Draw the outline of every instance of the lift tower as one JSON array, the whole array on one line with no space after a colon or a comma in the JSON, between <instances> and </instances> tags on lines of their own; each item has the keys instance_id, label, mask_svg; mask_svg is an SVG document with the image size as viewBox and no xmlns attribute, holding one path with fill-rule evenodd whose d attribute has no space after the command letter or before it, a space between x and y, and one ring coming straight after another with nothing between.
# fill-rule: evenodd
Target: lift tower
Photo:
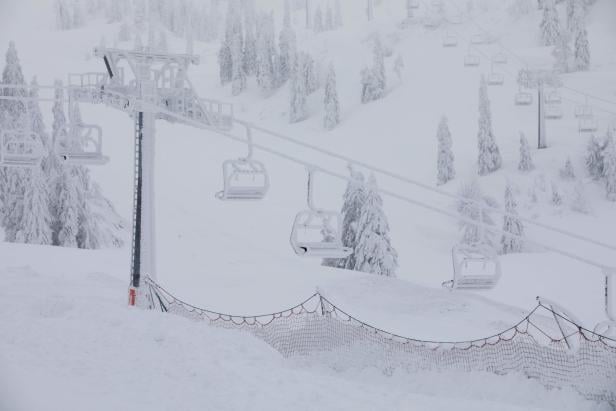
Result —
<instances>
[{"instance_id":1,"label":"lift tower","mask_svg":"<svg viewBox=\"0 0 616 411\"><path fill-rule=\"evenodd\" d=\"M156 253L154 179L155 161L155 124L157 119L176 122L178 117L201 123L206 127L218 130L229 130L233 124L233 107L229 104L200 98L187 76L190 65L199 64L199 58L191 54L175 54L154 52L147 49L125 50L106 48L96 48L93 54L103 60L107 72L69 75L69 98L76 101L105 104L129 114L134 122L134 179L131 264L129 305L141 305L140 288L142 278L146 276L156 278Z\"/></svg>"}]
</instances>

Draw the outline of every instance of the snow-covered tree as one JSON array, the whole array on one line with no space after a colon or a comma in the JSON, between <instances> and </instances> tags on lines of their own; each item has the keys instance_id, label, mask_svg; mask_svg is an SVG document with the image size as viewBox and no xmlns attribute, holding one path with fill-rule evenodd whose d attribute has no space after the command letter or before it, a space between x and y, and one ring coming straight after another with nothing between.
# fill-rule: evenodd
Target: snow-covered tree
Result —
<instances>
[{"instance_id":1,"label":"snow-covered tree","mask_svg":"<svg viewBox=\"0 0 616 411\"><path fill-rule=\"evenodd\" d=\"M365 180L363 174L349 165L351 179L348 183L343 198L343 204L341 212L342 220L342 224L341 241L344 246L355 250L357 243L358 224L366 197ZM356 264L355 251L346 258L342 259L327 259L323 261L323 265L340 268L354 269Z\"/></svg>"},{"instance_id":2,"label":"snow-covered tree","mask_svg":"<svg viewBox=\"0 0 616 411\"><path fill-rule=\"evenodd\" d=\"M59 228L57 236L58 245L65 247L77 248L78 245L77 238L79 230L80 202L75 173L72 167L64 167L58 179L58 226Z\"/></svg>"},{"instance_id":3,"label":"snow-covered tree","mask_svg":"<svg viewBox=\"0 0 616 411\"><path fill-rule=\"evenodd\" d=\"M504 215L503 230L504 232L501 238L501 254L517 253L522 251L523 243L521 238L524 234L524 228L522 223L518 217L517 219L517 202L515 198L514 187L508 182L505 189L505 210L507 214Z\"/></svg>"},{"instance_id":4,"label":"snow-covered tree","mask_svg":"<svg viewBox=\"0 0 616 411\"><path fill-rule=\"evenodd\" d=\"M304 120L307 116L306 100L307 96L305 82L302 73L298 67L292 73L291 80L289 84L290 94L290 101L289 118L290 124Z\"/></svg>"},{"instance_id":5,"label":"snow-covered tree","mask_svg":"<svg viewBox=\"0 0 616 411\"><path fill-rule=\"evenodd\" d=\"M65 0L56 0L54 4L54 9L56 24L56 28L59 30L68 30L72 28L73 19L72 18L72 14L68 2Z\"/></svg>"},{"instance_id":6,"label":"snow-covered tree","mask_svg":"<svg viewBox=\"0 0 616 411\"><path fill-rule=\"evenodd\" d=\"M603 152L605 148L605 143L599 138L592 134L587 145L585 161L586 168L590 175L593 179L597 180L602 179L604 170L604 161Z\"/></svg>"},{"instance_id":7,"label":"snow-covered tree","mask_svg":"<svg viewBox=\"0 0 616 411\"><path fill-rule=\"evenodd\" d=\"M566 0L566 6L567 28L570 34L575 35L582 27L584 23L585 13L585 9L584 0Z\"/></svg>"},{"instance_id":8,"label":"snow-covered tree","mask_svg":"<svg viewBox=\"0 0 616 411\"><path fill-rule=\"evenodd\" d=\"M574 63L575 69L581 71L585 71L589 70L590 66L590 51L587 33L586 29L582 27L582 29L578 31L575 40Z\"/></svg>"},{"instance_id":9,"label":"snow-covered tree","mask_svg":"<svg viewBox=\"0 0 616 411\"><path fill-rule=\"evenodd\" d=\"M391 244L389 233L389 225L382 207L383 203L380 195L377 189L375 177L371 176L368 181L364 204L361 211L361 215L358 222L357 241L354 254L355 262L355 270L370 273L386 276L395 276L398 265L397 258L397 253Z\"/></svg>"},{"instance_id":10,"label":"snow-covered tree","mask_svg":"<svg viewBox=\"0 0 616 411\"><path fill-rule=\"evenodd\" d=\"M561 178L565 179L566 180L574 180L575 178L575 173L572 162L570 157L568 157L563 167L560 171L559 173Z\"/></svg>"},{"instance_id":11,"label":"snow-covered tree","mask_svg":"<svg viewBox=\"0 0 616 411\"><path fill-rule=\"evenodd\" d=\"M447 117L443 116L439 123L437 133L438 148L437 157L437 184L440 185L444 184L451 180L455 177L454 160L454 155L452 149L452 140L450 130L449 130Z\"/></svg>"},{"instance_id":12,"label":"snow-covered tree","mask_svg":"<svg viewBox=\"0 0 616 411\"><path fill-rule=\"evenodd\" d=\"M385 58L383 47L379 37L378 36L374 38L373 55L373 64L372 68L364 68L361 73L362 91L362 103L365 103L382 98L384 96L386 88L386 78L384 58Z\"/></svg>"},{"instance_id":13,"label":"snow-covered tree","mask_svg":"<svg viewBox=\"0 0 616 411\"><path fill-rule=\"evenodd\" d=\"M560 188L556 182L552 181L551 185L552 193L551 198L551 202L553 206L558 207L562 206L563 202L563 200L562 196L560 192Z\"/></svg>"},{"instance_id":14,"label":"snow-covered tree","mask_svg":"<svg viewBox=\"0 0 616 411\"><path fill-rule=\"evenodd\" d=\"M324 125L325 129L330 130L336 127L340 121L340 109L336 84L336 73L333 64L330 64L327 76L324 93L324 106L325 110Z\"/></svg>"},{"instance_id":15,"label":"snow-covered tree","mask_svg":"<svg viewBox=\"0 0 616 411\"><path fill-rule=\"evenodd\" d=\"M244 70L244 51L242 27L239 12L239 10L232 14L227 24L231 24L230 33L231 38L230 47L231 51L232 79L232 94L236 96L242 93L246 87L246 76Z\"/></svg>"},{"instance_id":16,"label":"snow-covered tree","mask_svg":"<svg viewBox=\"0 0 616 411\"><path fill-rule=\"evenodd\" d=\"M603 152L603 175L605 180L606 196L609 201L616 201L616 143L613 137L611 135L607 140L605 148Z\"/></svg>"},{"instance_id":17,"label":"snow-covered tree","mask_svg":"<svg viewBox=\"0 0 616 411\"><path fill-rule=\"evenodd\" d=\"M518 166L518 170L525 172L532 171L534 168L534 164L532 160L530 149L528 142L524 134L520 132L520 156Z\"/></svg>"},{"instance_id":18,"label":"snow-covered tree","mask_svg":"<svg viewBox=\"0 0 616 411\"><path fill-rule=\"evenodd\" d=\"M256 41L257 47L257 53L256 57L257 69L256 74L257 78L257 82L262 91L267 93L274 89L278 83L277 72L275 63L278 59L274 42L274 31L273 15L262 15L257 26L257 37Z\"/></svg>"},{"instance_id":19,"label":"snow-covered tree","mask_svg":"<svg viewBox=\"0 0 616 411\"><path fill-rule=\"evenodd\" d=\"M342 0L335 0L334 7L334 23L336 28L341 28L343 24L342 17L341 5L340 1Z\"/></svg>"},{"instance_id":20,"label":"snow-covered tree","mask_svg":"<svg viewBox=\"0 0 616 411\"><path fill-rule=\"evenodd\" d=\"M574 211L584 214L588 214L589 210L587 198L584 187L584 183L580 180L578 180L574 187L570 204L570 208Z\"/></svg>"},{"instance_id":21,"label":"snow-covered tree","mask_svg":"<svg viewBox=\"0 0 616 411\"><path fill-rule=\"evenodd\" d=\"M280 63L280 67L279 71L280 75L280 81L284 82L288 80L295 65L296 53L297 53L296 36L295 31L290 27L284 27L279 36Z\"/></svg>"},{"instance_id":22,"label":"snow-covered tree","mask_svg":"<svg viewBox=\"0 0 616 411\"><path fill-rule=\"evenodd\" d=\"M554 48L552 54L555 59L554 67L556 72L561 73L566 73L570 72L572 68L573 52L570 42L570 34L566 31L562 31L557 37L554 43Z\"/></svg>"},{"instance_id":23,"label":"snow-covered tree","mask_svg":"<svg viewBox=\"0 0 616 411\"><path fill-rule=\"evenodd\" d=\"M320 7L317 7L313 21L313 29L315 33L319 33L324 31L323 13Z\"/></svg>"},{"instance_id":24,"label":"snow-covered tree","mask_svg":"<svg viewBox=\"0 0 616 411\"><path fill-rule=\"evenodd\" d=\"M252 15L246 16L245 32L244 37L244 71L248 77L256 74L257 70L257 45L255 32L256 28L256 23L254 19L254 15L250 14Z\"/></svg>"},{"instance_id":25,"label":"snow-covered tree","mask_svg":"<svg viewBox=\"0 0 616 411\"><path fill-rule=\"evenodd\" d=\"M493 232L482 227L476 223L482 223L486 226L495 226L490 210L496 208L497 204L495 200L483 194L477 180L473 180L472 182L463 184L458 193L459 199L456 203L456 209L460 217L459 224L461 232L460 244L469 245L486 245L493 248L497 247Z\"/></svg>"},{"instance_id":26,"label":"snow-covered tree","mask_svg":"<svg viewBox=\"0 0 616 411\"><path fill-rule=\"evenodd\" d=\"M487 90L487 84L483 74L480 81L479 96L479 115L478 146L478 173L482 176L493 172L497 170L501 167L502 161L501 155L494 136L492 128L490 103Z\"/></svg>"},{"instance_id":27,"label":"snow-covered tree","mask_svg":"<svg viewBox=\"0 0 616 411\"><path fill-rule=\"evenodd\" d=\"M298 66L300 74L302 77L305 84L305 88L307 95L309 95L316 91L319 87L319 82L316 70L316 66L313 57L307 53L301 51L298 58Z\"/></svg>"},{"instance_id":28,"label":"snow-covered tree","mask_svg":"<svg viewBox=\"0 0 616 411\"><path fill-rule=\"evenodd\" d=\"M334 30L335 26L334 25L334 18L332 9L330 4L328 3L325 15L324 29L328 31Z\"/></svg>"},{"instance_id":29,"label":"snow-covered tree","mask_svg":"<svg viewBox=\"0 0 616 411\"><path fill-rule=\"evenodd\" d=\"M49 208L49 196L46 177L41 168L34 168L29 174L29 180L25 190L23 205L23 213L19 222L15 228L15 241L22 243L47 245L52 243L51 222L51 216Z\"/></svg>"},{"instance_id":30,"label":"snow-covered tree","mask_svg":"<svg viewBox=\"0 0 616 411\"><path fill-rule=\"evenodd\" d=\"M557 10L553 0L546 0L543 9L543 17L540 25L542 42L546 46L551 46L555 44L560 34L560 24Z\"/></svg>"},{"instance_id":31,"label":"snow-covered tree","mask_svg":"<svg viewBox=\"0 0 616 411\"><path fill-rule=\"evenodd\" d=\"M374 5L373 0L365 0L367 1L366 6L366 12L368 21L372 21L374 17Z\"/></svg>"}]
</instances>

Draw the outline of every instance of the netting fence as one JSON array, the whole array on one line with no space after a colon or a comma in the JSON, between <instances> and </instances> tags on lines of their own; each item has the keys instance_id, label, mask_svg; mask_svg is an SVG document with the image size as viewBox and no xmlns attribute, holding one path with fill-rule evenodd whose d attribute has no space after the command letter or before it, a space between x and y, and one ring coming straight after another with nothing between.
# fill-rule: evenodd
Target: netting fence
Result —
<instances>
[{"instance_id":1,"label":"netting fence","mask_svg":"<svg viewBox=\"0 0 616 411\"><path fill-rule=\"evenodd\" d=\"M223 328L244 330L264 341L286 357L313 357L337 369L346 369L358 367L376 367L387 373L399 368L413 373L424 370L441 371L491 372L497 374L519 373L537 380L547 387L571 387L588 399L616 404L616 340L590 331L541 302L525 317L511 328L492 336L470 341L446 342L420 340L396 335L364 323L345 312L318 292L296 306L283 311L266 315L248 316L229 315L195 307L176 298L149 278L145 278L145 290L150 307Z\"/></svg>"}]
</instances>

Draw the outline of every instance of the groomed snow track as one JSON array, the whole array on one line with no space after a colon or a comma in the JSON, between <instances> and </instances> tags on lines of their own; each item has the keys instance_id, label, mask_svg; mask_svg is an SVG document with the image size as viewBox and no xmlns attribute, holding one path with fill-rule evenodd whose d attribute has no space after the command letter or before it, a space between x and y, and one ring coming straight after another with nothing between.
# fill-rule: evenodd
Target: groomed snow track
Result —
<instances>
[{"instance_id":1,"label":"groomed snow track","mask_svg":"<svg viewBox=\"0 0 616 411\"><path fill-rule=\"evenodd\" d=\"M322 362L340 370L367 367L374 367L389 373L398 368L411 372L424 371L484 371L500 375L518 373L537 380L547 387L571 387L588 399L616 405L616 340L589 331L541 301L526 317L510 328L492 336L469 341L448 342L420 340L396 335L367 324L347 313L318 292L296 306L283 311L264 315L239 315L225 314L195 307L178 299L149 278L145 279L148 307L223 328L244 330L264 341L286 358L301 358Z\"/></svg>"}]
</instances>

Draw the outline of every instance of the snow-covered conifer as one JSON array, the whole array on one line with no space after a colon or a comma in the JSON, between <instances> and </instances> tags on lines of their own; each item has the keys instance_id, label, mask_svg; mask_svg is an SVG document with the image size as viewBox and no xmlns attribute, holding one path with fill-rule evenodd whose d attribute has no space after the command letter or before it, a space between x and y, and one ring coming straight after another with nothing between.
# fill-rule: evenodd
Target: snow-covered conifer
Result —
<instances>
[{"instance_id":1,"label":"snow-covered conifer","mask_svg":"<svg viewBox=\"0 0 616 411\"><path fill-rule=\"evenodd\" d=\"M532 160L530 149L528 142L524 134L520 132L520 156L518 166L518 170L525 172L532 171L534 168L534 164Z\"/></svg>"},{"instance_id":2,"label":"snow-covered conifer","mask_svg":"<svg viewBox=\"0 0 616 411\"><path fill-rule=\"evenodd\" d=\"M495 200L483 194L477 180L473 180L471 183L463 183L457 195L461 198L456 202L456 209L460 217L459 226L461 233L460 243L467 245L486 245L495 249L496 244L493 232L481 227L478 223L482 223L486 226L494 226L495 224L491 215L491 209L495 208L497 204Z\"/></svg>"},{"instance_id":3,"label":"snow-covered conifer","mask_svg":"<svg viewBox=\"0 0 616 411\"><path fill-rule=\"evenodd\" d=\"M15 241L22 243L47 245L52 243L51 222L51 216L49 208L49 196L47 182L46 178L41 167L30 170L28 181L25 190L23 204L23 211L21 219L15 228Z\"/></svg>"},{"instance_id":4,"label":"snow-covered conifer","mask_svg":"<svg viewBox=\"0 0 616 411\"><path fill-rule=\"evenodd\" d=\"M334 23L336 28L341 28L343 24L342 17L341 5L340 1L342 0L335 0L334 7Z\"/></svg>"},{"instance_id":5,"label":"snow-covered conifer","mask_svg":"<svg viewBox=\"0 0 616 411\"><path fill-rule=\"evenodd\" d=\"M398 265L397 258L397 253L391 244L389 233L389 225L382 207L383 203L380 195L377 189L375 177L371 176L368 182L365 198L358 223L357 242L354 255L355 261L355 270L385 276L395 276Z\"/></svg>"},{"instance_id":6,"label":"snow-covered conifer","mask_svg":"<svg viewBox=\"0 0 616 411\"><path fill-rule=\"evenodd\" d=\"M481 176L491 173L497 170L501 167L502 161L501 155L494 136L492 128L490 103L487 90L487 83L483 75L480 82L479 97L479 115L478 146L478 171Z\"/></svg>"},{"instance_id":7,"label":"snow-covered conifer","mask_svg":"<svg viewBox=\"0 0 616 411\"><path fill-rule=\"evenodd\" d=\"M279 64L280 81L283 82L287 81L290 77L295 64L296 54L296 38L295 31L290 27L284 27L280 34L279 43L280 57Z\"/></svg>"},{"instance_id":8,"label":"snow-covered conifer","mask_svg":"<svg viewBox=\"0 0 616 411\"><path fill-rule=\"evenodd\" d=\"M58 179L58 226L59 228L57 236L58 245L65 247L77 248L78 245L77 238L79 230L80 201L74 174L72 171L73 167L64 167L64 168Z\"/></svg>"},{"instance_id":9,"label":"snow-covered conifer","mask_svg":"<svg viewBox=\"0 0 616 411\"><path fill-rule=\"evenodd\" d=\"M362 103L365 103L382 98L384 96L386 88L386 78L384 58L384 51L379 37L378 36L374 38L373 55L373 68L364 68L361 73L362 91Z\"/></svg>"},{"instance_id":10,"label":"snow-covered conifer","mask_svg":"<svg viewBox=\"0 0 616 411\"><path fill-rule=\"evenodd\" d=\"M305 87L305 81L302 73L299 67L292 72L290 84L289 85L290 93L290 101L289 118L290 124L304 120L307 116L306 99L307 95ZM298 66L301 64L298 61Z\"/></svg>"},{"instance_id":11,"label":"snow-covered conifer","mask_svg":"<svg viewBox=\"0 0 616 411\"><path fill-rule=\"evenodd\" d=\"M330 130L336 127L340 121L340 109L336 84L336 73L333 64L330 64L327 76L324 93L324 106L325 110L324 125L325 129Z\"/></svg>"},{"instance_id":12,"label":"snow-covered conifer","mask_svg":"<svg viewBox=\"0 0 616 411\"><path fill-rule=\"evenodd\" d=\"M575 178L575 173L572 162L570 157L568 157L563 167L560 171L559 173L561 178L565 179L566 180L574 180Z\"/></svg>"},{"instance_id":13,"label":"snow-covered conifer","mask_svg":"<svg viewBox=\"0 0 616 411\"><path fill-rule=\"evenodd\" d=\"M257 46L255 33L256 27L256 22L252 13L246 19L244 38L244 71L247 76L251 76L255 74L257 70Z\"/></svg>"},{"instance_id":14,"label":"snow-covered conifer","mask_svg":"<svg viewBox=\"0 0 616 411\"><path fill-rule=\"evenodd\" d=\"M603 175L605 180L606 196L609 201L616 201L616 143L613 137L609 136L607 140L605 148L603 152Z\"/></svg>"},{"instance_id":15,"label":"snow-covered conifer","mask_svg":"<svg viewBox=\"0 0 616 411\"><path fill-rule=\"evenodd\" d=\"M582 29L578 31L575 40L574 63L575 69L581 71L585 71L589 70L590 66L590 52L588 38L586 29L582 27Z\"/></svg>"},{"instance_id":16,"label":"snow-covered conifer","mask_svg":"<svg viewBox=\"0 0 616 411\"><path fill-rule=\"evenodd\" d=\"M505 191L505 210L508 215L504 215L503 230L504 232L501 239L501 250L502 254L517 253L522 251L523 243L520 237L524 235L524 228L522 223L517 216L517 202L515 198L513 186L509 183L507 183Z\"/></svg>"},{"instance_id":17,"label":"snow-covered conifer","mask_svg":"<svg viewBox=\"0 0 616 411\"><path fill-rule=\"evenodd\" d=\"M56 28L59 30L68 30L72 28L72 24L73 22L71 12L69 5L66 0L56 0L54 4L54 10L56 22Z\"/></svg>"},{"instance_id":18,"label":"snow-covered conifer","mask_svg":"<svg viewBox=\"0 0 616 411\"><path fill-rule=\"evenodd\" d=\"M605 143L600 139L592 134L587 145L585 161L586 168L588 172L593 179L598 180L603 177L604 165L603 151L605 147Z\"/></svg>"},{"instance_id":19,"label":"snow-covered conifer","mask_svg":"<svg viewBox=\"0 0 616 411\"><path fill-rule=\"evenodd\" d=\"M328 31L330 31L334 29L334 21L333 12L330 4L328 3L325 16L324 29Z\"/></svg>"},{"instance_id":20,"label":"snow-covered conifer","mask_svg":"<svg viewBox=\"0 0 616 411\"><path fill-rule=\"evenodd\" d=\"M567 31L562 31L557 37L554 43L554 48L552 54L555 59L554 67L556 72L561 73L567 73L571 71L572 65L573 55L573 51L571 47L570 36Z\"/></svg>"},{"instance_id":21,"label":"snow-covered conifer","mask_svg":"<svg viewBox=\"0 0 616 411\"><path fill-rule=\"evenodd\" d=\"M554 3L554 0L546 0L543 9L543 17L540 26L543 45L547 46L551 46L555 44L560 34L560 26L558 12Z\"/></svg>"},{"instance_id":22,"label":"snow-covered conifer","mask_svg":"<svg viewBox=\"0 0 616 411\"><path fill-rule=\"evenodd\" d=\"M374 17L374 5L373 0L366 0L366 12L368 21L372 21Z\"/></svg>"},{"instance_id":23,"label":"snow-covered conifer","mask_svg":"<svg viewBox=\"0 0 616 411\"><path fill-rule=\"evenodd\" d=\"M317 7L313 21L313 29L315 33L319 33L324 31L323 13L320 7L321 6Z\"/></svg>"},{"instance_id":24,"label":"snow-covered conifer","mask_svg":"<svg viewBox=\"0 0 616 411\"><path fill-rule=\"evenodd\" d=\"M454 155L452 149L452 140L450 130L449 130L447 117L443 116L440 121L437 132L438 147L437 160L437 185L441 185L446 183L455 177L454 160Z\"/></svg>"},{"instance_id":25,"label":"snow-covered conifer","mask_svg":"<svg viewBox=\"0 0 616 411\"><path fill-rule=\"evenodd\" d=\"M552 181L551 186L552 191L551 198L552 205L556 207L560 207L563 203L563 199L561 193L560 194L560 189L556 182Z\"/></svg>"},{"instance_id":26,"label":"snow-covered conifer","mask_svg":"<svg viewBox=\"0 0 616 411\"><path fill-rule=\"evenodd\" d=\"M257 53L256 58L257 68L256 73L258 86L266 93L271 91L276 87L278 80L276 76L275 62L277 58L274 41L273 24L273 15L262 15L257 26Z\"/></svg>"},{"instance_id":27,"label":"snow-covered conifer","mask_svg":"<svg viewBox=\"0 0 616 411\"><path fill-rule=\"evenodd\" d=\"M227 24L231 24L230 32L231 39L230 43L232 78L232 94L236 96L240 94L246 87L246 76L244 70L244 52L243 37L241 20L238 9L230 15Z\"/></svg>"},{"instance_id":28,"label":"snow-covered conifer","mask_svg":"<svg viewBox=\"0 0 616 411\"><path fill-rule=\"evenodd\" d=\"M308 53L302 52L299 60L300 74L301 72L305 83L305 88L307 95L309 95L316 91L319 87L319 83L314 59Z\"/></svg>"}]
</instances>

